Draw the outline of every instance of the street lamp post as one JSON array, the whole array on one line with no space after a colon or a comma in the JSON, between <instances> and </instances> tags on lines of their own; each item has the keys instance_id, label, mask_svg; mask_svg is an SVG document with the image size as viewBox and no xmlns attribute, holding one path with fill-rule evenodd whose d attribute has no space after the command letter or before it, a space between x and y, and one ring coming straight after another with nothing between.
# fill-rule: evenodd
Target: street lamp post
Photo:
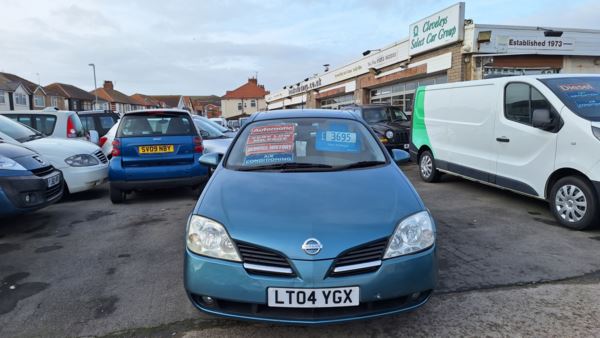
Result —
<instances>
[{"instance_id":1,"label":"street lamp post","mask_svg":"<svg viewBox=\"0 0 600 338\"><path fill-rule=\"evenodd\" d=\"M97 105L98 100L97 89L96 73L95 69L95 65L94 63L90 63L89 66L91 66L93 69L94 85L95 91L94 89L95 96L95 100L93 110L95 110Z\"/></svg>"}]
</instances>

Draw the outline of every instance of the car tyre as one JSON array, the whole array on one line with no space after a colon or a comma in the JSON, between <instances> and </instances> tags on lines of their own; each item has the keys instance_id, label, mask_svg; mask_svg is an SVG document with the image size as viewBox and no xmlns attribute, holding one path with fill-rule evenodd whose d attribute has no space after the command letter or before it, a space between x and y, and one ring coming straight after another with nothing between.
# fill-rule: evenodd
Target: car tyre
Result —
<instances>
[{"instance_id":1,"label":"car tyre","mask_svg":"<svg viewBox=\"0 0 600 338\"><path fill-rule=\"evenodd\" d=\"M576 230L583 230L588 228L595 224L599 220L598 207L598 198L595 190L587 180L581 177L575 176L568 176L558 180L552 187L549 198L552 213L561 225Z\"/></svg>"},{"instance_id":2,"label":"car tyre","mask_svg":"<svg viewBox=\"0 0 600 338\"><path fill-rule=\"evenodd\" d=\"M116 188L111 185L109 191L110 189L110 199L113 204L119 204L124 202L126 198L126 195L124 191Z\"/></svg>"},{"instance_id":3,"label":"car tyre","mask_svg":"<svg viewBox=\"0 0 600 338\"><path fill-rule=\"evenodd\" d=\"M433 155L430 150L424 150L419 157L419 163L418 161L419 169L419 174L422 180L431 183L440 181L441 173L437 169Z\"/></svg>"}]
</instances>

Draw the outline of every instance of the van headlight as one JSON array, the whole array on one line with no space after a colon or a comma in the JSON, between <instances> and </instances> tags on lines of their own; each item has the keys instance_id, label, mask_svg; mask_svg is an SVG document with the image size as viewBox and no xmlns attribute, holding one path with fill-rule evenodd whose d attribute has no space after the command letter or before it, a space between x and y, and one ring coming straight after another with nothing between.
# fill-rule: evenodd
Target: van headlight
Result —
<instances>
[{"instance_id":1,"label":"van headlight","mask_svg":"<svg viewBox=\"0 0 600 338\"><path fill-rule=\"evenodd\" d=\"M99 161L93 156L88 154L77 154L79 155L74 155L69 157L65 159L65 164L66 162L69 166L76 167L82 167L98 165Z\"/></svg>"},{"instance_id":2,"label":"van headlight","mask_svg":"<svg viewBox=\"0 0 600 338\"><path fill-rule=\"evenodd\" d=\"M12 159L2 155L0 155L0 169L7 170L28 170L23 167L23 166Z\"/></svg>"},{"instance_id":3,"label":"van headlight","mask_svg":"<svg viewBox=\"0 0 600 338\"><path fill-rule=\"evenodd\" d=\"M600 128L592 126L592 131L595 137L599 140L600 140Z\"/></svg>"},{"instance_id":4,"label":"van headlight","mask_svg":"<svg viewBox=\"0 0 600 338\"><path fill-rule=\"evenodd\" d=\"M435 240L433 221L428 211L422 211L405 219L400 222L390 240L384 256L384 259L405 255L424 250L432 246Z\"/></svg>"},{"instance_id":5,"label":"van headlight","mask_svg":"<svg viewBox=\"0 0 600 338\"><path fill-rule=\"evenodd\" d=\"M213 220L197 215L192 215L189 221L187 235L187 245L188 249L197 254L220 259L241 262L236 246L228 234L223 225Z\"/></svg>"}]
</instances>

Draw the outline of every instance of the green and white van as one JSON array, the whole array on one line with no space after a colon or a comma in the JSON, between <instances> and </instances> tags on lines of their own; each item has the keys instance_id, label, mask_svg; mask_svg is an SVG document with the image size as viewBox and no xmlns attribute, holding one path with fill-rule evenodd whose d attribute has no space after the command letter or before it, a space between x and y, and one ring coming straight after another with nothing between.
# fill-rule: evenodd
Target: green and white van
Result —
<instances>
[{"instance_id":1,"label":"green and white van","mask_svg":"<svg viewBox=\"0 0 600 338\"><path fill-rule=\"evenodd\" d=\"M548 201L556 218L562 225L575 229L585 229L600 222L600 75L572 75L554 74L546 75L508 77L428 86L419 88L415 96L411 144L411 154L419 165L421 178L428 182L438 181L442 173L452 174Z\"/></svg>"}]
</instances>

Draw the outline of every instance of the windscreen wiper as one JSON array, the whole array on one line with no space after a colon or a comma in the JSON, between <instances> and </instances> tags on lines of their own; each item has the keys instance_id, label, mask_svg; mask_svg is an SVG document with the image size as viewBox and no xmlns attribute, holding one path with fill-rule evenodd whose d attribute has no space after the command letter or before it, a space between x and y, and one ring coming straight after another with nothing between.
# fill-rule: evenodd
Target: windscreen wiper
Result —
<instances>
[{"instance_id":1,"label":"windscreen wiper","mask_svg":"<svg viewBox=\"0 0 600 338\"><path fill-rule=\"evenodd\" d=\"M296 170L300 169L304 170L311 169L330 169L334 168L330 165L313 163L301 163L290 162L286 163L281 163L264 165L243 167L242 167L237 170L244 171L250 171L271 170Z\"/></svg>"},{"instance_id":2,"label":"windscreen wiper","mask_svg":"<svg viewBox=\"0 0 600 338\"><path fill-rule=\"evenodd\" d=\"M336 167L335 169L338 170L352 169L357 168L361 168L375 166L381 165L387 163L384 161L359 161L361 162L357 162L346 165Z\"/></svg>"}]
</instances>

